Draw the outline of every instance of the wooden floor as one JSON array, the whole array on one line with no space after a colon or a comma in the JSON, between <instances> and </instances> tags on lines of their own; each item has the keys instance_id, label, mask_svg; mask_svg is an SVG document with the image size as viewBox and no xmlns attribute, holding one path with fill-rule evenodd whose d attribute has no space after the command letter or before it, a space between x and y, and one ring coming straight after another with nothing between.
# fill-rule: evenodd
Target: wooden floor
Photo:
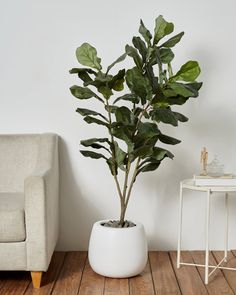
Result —
<instances>
[{"instance_id":1,"label":"wooden floor","mask_svg":"<svg viewBox=\"0 0 236 295\"><path fill-rule=\"evenodd\" d=\"M232 271L225 271L217 270L211 277L208 285L206 287L203 282L204 273L203 268L199 268L188 266L182 266L178 271L176 268L176 252L149 252L149 260L143 273L139 276L128 279L116 279L106 278L98 275L93 272L89 265L86 252L56 252L53 256L48 272L44 274L41 289L37 290L33 290L29 272L0 272L0 294L22 295L36 294L83 295L142 295L175 294L197 295L198 294L214 294L218 295L225 294L236 294L236 272ZM182 258L186 262L204 263L204 253L200 251L183 252ZM215 264L221 260L223 252L212 252L210 256L210 262ZM236 267L236 250L229 252L229 259L227 266L232 267Z\"/></svg>"}]
</instances>

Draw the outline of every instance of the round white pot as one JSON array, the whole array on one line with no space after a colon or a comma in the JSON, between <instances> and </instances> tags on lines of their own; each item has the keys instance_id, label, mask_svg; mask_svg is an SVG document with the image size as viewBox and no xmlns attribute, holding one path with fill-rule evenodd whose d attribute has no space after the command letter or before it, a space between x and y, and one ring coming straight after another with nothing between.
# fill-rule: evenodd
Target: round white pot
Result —
<instances>
[{"instance_id":1,"label":"round white pot","mask_svg":"<svg viewBox=\"0 0 236 295\"><path fill-rule=\"evenodd\" d=\"M128 228L114 228L102 226L101 224L107 221L98 221L93 226L90 238L88 256L91 267L97 273L104 276L115 278L122 278L131 277L137 275L143 271L147 262L147 242L143 225L136 222L136 226Z\"/></svg>"}]
</instances>

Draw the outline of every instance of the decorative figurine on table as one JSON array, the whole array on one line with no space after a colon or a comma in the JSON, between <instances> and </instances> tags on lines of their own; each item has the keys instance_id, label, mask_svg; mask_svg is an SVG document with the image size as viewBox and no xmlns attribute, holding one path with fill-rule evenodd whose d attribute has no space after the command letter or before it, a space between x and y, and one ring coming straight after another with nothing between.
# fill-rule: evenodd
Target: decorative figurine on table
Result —
<instances>
[{"instance_id":1,"label":"decorative figurine on table","mask_svg":"<svg viewBox=\"0 0 236 295\"><path fill-rule=\"evenodd\" d=\"M202 151L201 152L201 161L200 161L202 165L202 171L200 175L206 176L207 174L206 165L207 167L208 156L208 152L206 148L207 147L203 147Z\"/></svg>"}]
</instances>

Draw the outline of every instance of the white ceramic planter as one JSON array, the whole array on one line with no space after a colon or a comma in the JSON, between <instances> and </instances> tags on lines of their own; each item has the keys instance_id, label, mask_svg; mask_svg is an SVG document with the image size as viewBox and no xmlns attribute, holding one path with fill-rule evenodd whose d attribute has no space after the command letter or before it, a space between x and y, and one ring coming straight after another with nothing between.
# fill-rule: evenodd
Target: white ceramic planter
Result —
<instances>
[{"instance_id":1,"label":"white ceramic planter","mask_svg":"<svg viewBox=\"0 0 236 295\"><path fill-rule=\"evenodd\" d=\"M143 225L136 222L136 226L128 228L117 228L105 227L100 224L106 221L98 221L93 226L90 238L88 255L90 264L93 270L97 273L104 276L115 278L120 278L131 277L137 275L143 271L147 262L147 242Z\"/></svg>"}]
</instances>

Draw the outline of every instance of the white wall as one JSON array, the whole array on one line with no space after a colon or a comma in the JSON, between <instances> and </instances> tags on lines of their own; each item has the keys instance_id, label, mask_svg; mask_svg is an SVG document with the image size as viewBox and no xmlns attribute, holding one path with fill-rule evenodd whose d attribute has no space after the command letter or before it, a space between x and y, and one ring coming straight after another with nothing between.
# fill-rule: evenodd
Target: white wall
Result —
<instances>
[{"instance_id":1,"label":"white wall","mask_svg":"<svg viewBox=\"0 0 236 295\"><path fill-rule=\"evenodd\" d=\"M58 1L0 0L0 133L18 133L57 132L61 137L60 143L61 185L61 229L58 249L69 250L86 249L92 223L99 219L114 217L118 216L118 200L113 181L104 163L83 158L79 152L79 141L102 133L101 128L89 126L75 112L75 107L84 105L71 96L68 89L77 82L76 77L68 74L68 70L77 65L74 49L86 41L97 47L104 65L108 65L123 52L125 46L138 31L139 19L143 19L147 27L152 27L156 16L163 14L166 19L175 23L177 32L184 30L186 34L181 43L176 49L175 69L189 59L195 59L200 62L202 69L201 79L204 83L199 99L193 99L181 109L191 120L177 128L171 127L165 128L167 133L182 139L182 144L170 148L175 155L174 161L166 160L157 172L144 174L137 181L128 212L128 218L142 222L145 226L149 242L150 249L176 249L178 206L178 192L180 180L191 177L199 168L199 154L202 146L209 148L210 158L216 153L225 164L227 172L236 172L236 162L235 155L236 141L235 126L236 122L235 113L236 104L235 89L236 4L234 0L222 1L199 0L165 1L142 1L138 0L122 1L105 0L101 1ZM187 236L184 244L185 248L199 249L204 246L204 195L195 193L186 198L184 228ZM223 246L222 235L223 231L222 198L214 197L212 223L212 248L219 248ZM235 228L236 224L236 200L232 198L230 202L231 207L230 228L231 241L229 246L236 248Z\"/></svg>"}]
</instances>

